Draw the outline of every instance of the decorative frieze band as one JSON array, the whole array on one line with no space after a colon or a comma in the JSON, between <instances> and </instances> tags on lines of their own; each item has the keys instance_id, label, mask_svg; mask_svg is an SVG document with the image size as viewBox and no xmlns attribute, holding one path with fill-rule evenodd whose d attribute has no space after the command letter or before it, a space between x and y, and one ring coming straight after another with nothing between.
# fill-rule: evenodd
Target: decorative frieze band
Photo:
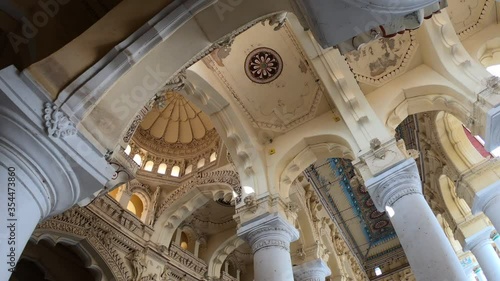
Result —
<instances>
[{"instance_id":1,"label":"decorative frieze band","mask_svg":"<svg viewBox=\"0 0 500 281\"><path fill-rule=\"evenodd\" d=\"M277 239L264 239L256 242L252 244L252 249L254 254L258 251L264 249L272 247L275 248L280 248L288 252L290 251L289 244L291 243L289 242Z\"/></svg>"}]
</instances>

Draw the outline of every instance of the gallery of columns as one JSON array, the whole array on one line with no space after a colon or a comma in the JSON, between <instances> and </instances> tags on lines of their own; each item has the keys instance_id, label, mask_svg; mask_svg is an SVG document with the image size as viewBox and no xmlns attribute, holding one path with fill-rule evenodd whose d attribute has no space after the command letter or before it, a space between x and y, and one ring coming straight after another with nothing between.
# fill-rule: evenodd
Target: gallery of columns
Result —
<instances>
[{"instance_id":1,"label":"gallery of columns","mask_svg":"<svg viewBox=\"0 0 500 281\"><path fill-rule=\"evenodd\" d=\"M405 281L500 281L500 2L490 0L165 0L5 0L0 5L0 192L0 280L21 281L293 281Z\"/></svg>"}]
</instances>

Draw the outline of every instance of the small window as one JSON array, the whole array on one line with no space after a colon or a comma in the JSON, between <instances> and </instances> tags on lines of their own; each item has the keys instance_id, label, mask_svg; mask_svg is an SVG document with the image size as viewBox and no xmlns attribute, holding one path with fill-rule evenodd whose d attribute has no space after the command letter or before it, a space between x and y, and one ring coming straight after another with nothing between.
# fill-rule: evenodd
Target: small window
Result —
<instances>
[{"instance_id":1,"label":"small window","mask_svg":"<svg viewBox=\"0 0 500 281\"><path fill-rule=\"evenodd\" d=\"M376 267L374 271L375 271L375 275L378 276L382 275L382 269L381 271L380 267Z\"/></svg>"},{"instance_id":2,"label":"small window","mask_svg":"<svg viewBox=\"0 0 500 281\"><path fill-rule=\"evenodd\" d=\"M189 245L188 244L188 239L187 235L183 232L181 234L181 238L180 247L185 250L187 250Z\"/></svg>"},{"instance_id":3,"label":"small window","mask_svg":"<svg viewBox=\"0 0 500 281\"><path fill-rule=\"evenodd\" d=\"M147 162L146 163L144 169L145 170L150 172L152 171L154 166L154 162L153 161L149 161Z\"/></svg>"},{"instance_id":4,"label":"small window","mask_svg":"<svg viewBox=\"0 0 500 281\"><path fill-rule=\"evenodd\" d=\"M216 152L213 152L210 156L210 162L212 162L216 160L217 159L217 155Z\"/></svg>"},{"instance_id":5,"label":"small window","mask_svg":"<svg viewBox=\"0 0 500 281\"><path fill-rule=\"evenodd\" d=\"M163 163L159 165L158 172L160 174L165 174L167 169L167 165L164 163Z\"/></svg>"},{"instance_id":6,"label":"small window","mask_svg":"<svg viewBox=\"0 0 500 281\"><path fill-rule=\"evenodd\" d=\"M140 167L142 164L142 159L140 155L138 154L136 154L133 158L134 162L136 162Z\"/></svg>"},{"instance_id":7,"label":"small window","mask_svg":"<svg viewBox=\"0 0 500 281\"><path fill-rule=\"evenodd\" d=\"M172 168L171 175L171 176L175 177L179 177L180 173L180 168L179 166L175 166Z\"/></svg>"},{"instance_id":8,"label":"small window","mask_svg":"<svg viewBox=\"0 0 500 281\"><path fill-rule=\"evenodd\" d=\"M192 171L193 166L191 165L189 165L185 170L185 174L190 174Z\"/></svg>"},{"instance_id":9,"label":"small window","mask_svg":"<svg viewBox=\"0 0 500 281\"><path fill-rule=\"evenodd\" d=\"M124 152L128 155L130 155L131 151L131 146L129 145L128 144Z\"/></svg>"},{"instance_id":10,"label":"small window","mask_svg":"<svg viewBox=\"0 0 500 281\"><path fill-rule=\"evenodd\" d=\"M197 164L197 168L200 168L204 166L205 164L205 159L203 158L199 160Z\"/></svg>"}]
</instances>

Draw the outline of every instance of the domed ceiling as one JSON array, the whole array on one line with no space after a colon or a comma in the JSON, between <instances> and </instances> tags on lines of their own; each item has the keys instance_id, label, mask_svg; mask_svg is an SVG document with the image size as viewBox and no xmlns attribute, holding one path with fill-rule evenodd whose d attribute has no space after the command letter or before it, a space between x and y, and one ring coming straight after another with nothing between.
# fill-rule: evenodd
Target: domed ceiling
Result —
<instances>
[{"instance_id":1,"label":"domed ceiling","mask_svg":"<svg viewBox=\"0 0 500 281\"><path fill-rule=\"evenodd\" d=\"M196 154L217 144L219 139L218 135L209 117L194 105L177 92L169 92L165 94L163 101L156 103L152 110L146 115L139 127L134 137L135 143L147 150L154 153L164 155L176 155L183 156Z\"/></svg>"}]
</instances>

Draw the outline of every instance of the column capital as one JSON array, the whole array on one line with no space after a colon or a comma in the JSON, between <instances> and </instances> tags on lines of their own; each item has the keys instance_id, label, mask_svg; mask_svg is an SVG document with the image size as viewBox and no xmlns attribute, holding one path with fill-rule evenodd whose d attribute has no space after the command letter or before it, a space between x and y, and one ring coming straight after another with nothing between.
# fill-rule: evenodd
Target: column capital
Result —
<instances>
[{"instance_id":1,"label":"column capital","mask_svg":"<svg viewBox=\"0 0 500 281\"><path fill-rule=\"evenodd\" d=\"M385 171L381 174L373 178L367 180L365 184L374 203L378 211L384 212L386 206L391 206L402 197L411 194L422 194L422 189L421 182L415 160L410 158Z\"/></svg>"},{"instance_id":2,"label":"column capital","mask_svg":"<svg viewBox=\"0 0 500 281\"><path fill-rule=\"evenodd\" d=\"M331 275L331 271L327 264L321 259L317 259L312 261L301 264L302 265L294 266L293 269L294 277L295 281L324 281L327 276Z\"/></svg>"},{"instance_id":3,"label":"column capital","mask_svg":"<svg viewBox=\"0 0 500 281\"><path fill-rule=\"evenodd\" d=\"M500 158L492 158L473 167L463 174L461 176L457 184L457 195L465 200L469 205L473 214L477 214L484 211L491 202L500 198Z\"/></svg>"},{"instance_id":4,"label":"column capital","mask_svg":"<svg viewBox=\"0 0 500 281\"><path fill-rule=\"evenodd\" d=\"M277 247L290 252L289 244L299 238L299 231L278 213L269 214L243 224L238 231L238 235L247 241L253 249L254 254L260 250L271 247Z\"/></svg>"},{"instance_id":5,"label":"column capital","mask_svg":"<svg viewBox=\"0 0 500 281\"><path fill-rule=\"evenodd\" d=\"M466 251L472 251L476 248L479 248L489 244L493 244L493 240L491 238L491 234L494 229L492 226L488 226L467 238L465 238L464 249Z\"/></svg>"}]
</instances>

